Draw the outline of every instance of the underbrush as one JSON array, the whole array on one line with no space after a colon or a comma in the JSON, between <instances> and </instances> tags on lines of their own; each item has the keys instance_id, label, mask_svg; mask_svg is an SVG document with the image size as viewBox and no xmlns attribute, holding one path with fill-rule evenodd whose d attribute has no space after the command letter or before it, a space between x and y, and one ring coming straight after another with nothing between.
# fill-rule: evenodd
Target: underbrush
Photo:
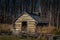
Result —
<instances>
[{"instance_id":1,"label":"underbrush","mask_svg":"<svg viewBox=\"0 0 60 40\"><path fill-rule=\"evenodd\" d=\"M34 38L22 36L10 35L0 35L0 40L41 40L41 38L40 37L36 38Z\"/></svg>"}]
</instances>

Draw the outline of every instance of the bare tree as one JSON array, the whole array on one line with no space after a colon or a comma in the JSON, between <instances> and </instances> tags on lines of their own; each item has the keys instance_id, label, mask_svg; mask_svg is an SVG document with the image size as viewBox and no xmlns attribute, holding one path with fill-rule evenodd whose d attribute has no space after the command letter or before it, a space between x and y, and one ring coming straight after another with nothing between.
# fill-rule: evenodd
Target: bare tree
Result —
<instances>
[{"instance_id":1,"label":"bare tree","mask_svg":"<svg viewBox=\"0 0 60 40\"><path fill-rule=\"evenodd\" d=\"M59 29L59 8L57 14L58 14L57 17L57 29Z\"/></svg>"},{"instance_id":2,"label":"bare tree","mask_svg":"<svg viewBox=\"0 0 60 40\"><path fill-rule=\"evenodd\" d=\"M13 0L13 6L12 15L12 19L13 29L15 29L14 23L15 17L16 13L15 15L16 9L16 0Z\"/></svg>"}]
</instances>

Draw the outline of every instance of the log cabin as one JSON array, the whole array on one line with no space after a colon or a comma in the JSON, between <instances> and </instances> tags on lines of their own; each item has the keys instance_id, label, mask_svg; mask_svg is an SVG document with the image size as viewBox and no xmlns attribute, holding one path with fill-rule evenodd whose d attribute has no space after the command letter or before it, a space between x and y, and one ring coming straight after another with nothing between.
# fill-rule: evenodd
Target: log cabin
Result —
<instances>
[{"instance_id":1,"label":"log cabin","mask_svg":"<svg viewBox=\"0 0 60 40\"><path fill-rule=\"evenodd\" d=\"M35 33L35 32L40 32L41 33L41 32L44 32L47 31L46 33L50 32L48 30L51 30L51 29L48 29L48 27L44 27L44 24L45 26L48 26L48 20L47 19L42 19L42 18L40 18L38 15L32 13L25 12L25 11L21 13L21 15L18 18L16 18L16 20L14 21L14 31L15 33L20 33L20 32ZM40 30L42 29L43 31ZM43 28L42 27L43 27ZM44 29L45 28L45 29ZM48 29L48 30L47 29Z\"/></svg>"}]
</instances>

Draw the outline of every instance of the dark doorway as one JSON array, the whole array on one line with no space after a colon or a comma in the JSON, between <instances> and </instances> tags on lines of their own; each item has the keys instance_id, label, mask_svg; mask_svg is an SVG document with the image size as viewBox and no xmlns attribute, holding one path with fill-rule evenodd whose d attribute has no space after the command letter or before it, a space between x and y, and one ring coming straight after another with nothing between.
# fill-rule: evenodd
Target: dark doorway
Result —
<instances>
[{"instance_id":1,"label":"dark doorway","mask_svg":"<svg viewBox=\"0 0 60 40\"><path fill-rule=\"evenodd\" d=\"M27 29L27 21L23 21L22 24L22 31L26 31Z\"/></svg>"}]
</instances>

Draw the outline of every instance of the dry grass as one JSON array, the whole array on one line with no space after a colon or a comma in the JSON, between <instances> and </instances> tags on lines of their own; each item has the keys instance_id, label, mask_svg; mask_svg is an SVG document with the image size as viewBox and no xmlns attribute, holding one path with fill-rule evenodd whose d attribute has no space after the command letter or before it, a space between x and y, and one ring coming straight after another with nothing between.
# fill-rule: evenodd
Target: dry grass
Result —
<instances>
[{"instance_id":1,"label":"dry grass","mask_svg":"<svg viewBox=\"0 0 60 40\"><path fill-rule=\"evenodd\" d=\"M48 27L43 26L45 27L40 27L36 30L41 33L51 33L51 31L52 31L56 28L52 26L51 27L47 26Z\"/></svg>"},{"instance_id":2,"label":"dry grass","mask_svg":"<svg viewBox=\"0 0 60 40\"><path fill-rule=\"evenodd\" d=\"M14 26L11 24L0 24L0 30L8 30L12 28Z\"/></svg>"},{"instance_id":3,"label":"dry grass","mask_svg":"<svg viewBox=\"0 0 60 40\"><path fill-rule=\"evenodd\" d=\"M37 32L38 32L42 33L40 32L45 33L51 33L49 32L53 31L53 29L55 29L52 25L51 27L47 26L41 27L40 26L37 28ZM0 31L1 29L4 30L9 30L14 26L11 24L0 24Z\"/></svg>"}]
</instances>

